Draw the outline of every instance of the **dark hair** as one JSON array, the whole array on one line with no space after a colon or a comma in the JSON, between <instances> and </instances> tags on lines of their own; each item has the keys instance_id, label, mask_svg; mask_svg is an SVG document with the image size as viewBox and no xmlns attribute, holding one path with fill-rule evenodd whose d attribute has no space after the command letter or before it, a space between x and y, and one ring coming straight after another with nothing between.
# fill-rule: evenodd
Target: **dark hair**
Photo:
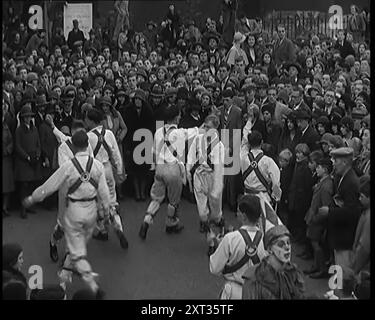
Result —
<instances>
[{"instance_id":1,"label":"dark hair","mask_svg":"<svg viewBox=\"0 0 375 320\"><path fill-rule=\"evenodd\" d=\"M245 214L248 220L252 223L256 223L260 217L261 213L261 208L260 201L258 197L254 195L252 195L248 194L243 196L239 199L239 203L238 205L239 211Z\"/></svg>"},{"instance_id":2,"label":"dark hair","mask_svg":"<svg viewBox=\"0 0 375 320\"><path fill-rule=\"evenodd\" d=\"M324 156L322 151L318 150L316 150L311 152L308 158L309 158L309 162L313 162L318 163L323 157Z\"/></svg>"},{"instance_id":3,"label":"dark hair","mask_svg":"<svg viewBox=\"0 0 375 320\"><path fill-rule=\"evenodd\" d=\"M219 66L219 68L226 68L227 72L228 71L230 70L230 66L225 62L221 62Z\"/></svg>"},{"instance_id":4,"label":"dark hair","mask_svg":"<svg viewBox=\"0 0 375 320\"><path fill-rule=\"evenodd\" d=\"M82 130L78 130L77 133L76 131L72 137L72 140L73 146L77 148L78 149L83 149L88 147L88 136L86 132Z\"/></svg>"},{"instance_id":5,"label":"dark hair","mask_svg":"<svg viewBox=\"0 0 375 320\"><path fill-rule=\"evenodd\" d=\"M248 134L248 142L251 148L256 147L260 147L263 139L262 135L259 131L255 130Z\"/></svg>"},{"instance_id":6,"label":"dark hair","mask_svg":"<svg viewBox=\"0 0 375 320\"><path fill-rule=\"evenodd\" d=\"M85 129L85 125L83 121L81 120L73 120L71 128L71 130L84 129Z\"/></svg>"},{"instance_id":7,"label":"dark hair","mask_svg":"<svg viewBox=\"0 0 375 320\"><path fill-rule=\"evenodd\" d=\"M97 124L100 124L103 119L103 115L102 112L96 109L89 109L87 113L87 118Z\"/></svg>"}]
</instances>

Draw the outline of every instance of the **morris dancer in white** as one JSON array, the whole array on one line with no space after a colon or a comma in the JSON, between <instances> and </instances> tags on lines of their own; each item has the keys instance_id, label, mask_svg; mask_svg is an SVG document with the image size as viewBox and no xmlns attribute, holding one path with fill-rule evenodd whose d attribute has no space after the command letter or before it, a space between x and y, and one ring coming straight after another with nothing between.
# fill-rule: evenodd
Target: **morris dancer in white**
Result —
<instances>
[{"instance_id":1,"label":"morris dancer in white","mask_svg":"<svg viewBox=\"0 0 375 320\"><path fill-rule=\"evenodd\" d=\"M213 231L217 226L223 236L225 224L222 214L222 201L224 170L224 146L220 140L217 130L220 122L219 118L214 115L210 115L205 119L204 128L207 132L203 135L200 135L196 137L191 146L188 155L188 160L186 168L189 185L191 192L194 192L197 203L197 206L200 219L200 231L206 235L209 246L208 255L211 255L215 250L215 245L214 240L217 236Z\"/></svg>"},{"instance_id":2,"label":"morris dancer in white","mask_svg":"<svg viewBox=\"0 0 375 320\"><path fill-rule=\"evenodd\" d=\"M72 272L77 272L89 286L93 292L100 293L98 285L95 280L96 274L92 272L91 267L87 260L87 244L95 227L97 219L97 200L100 200L103 209L101 219L109 219L109 191L105 178L103 165L98 161L90 156L87 151L88 145L88 136L84 131L78 130L72 138L73 148L76 152L75 155L71 160L66 162L41 186L34 191L31 196L27 197L23 202L24 207L29 207L35 203L40 202L61 188L66 188L67 192L67 208L63 215L64 225L64 231L67 248L69 252L65 259L63 269L59 274L63 286L65 287L66 282L71 281Z\"/></svg>"}]
</instances>

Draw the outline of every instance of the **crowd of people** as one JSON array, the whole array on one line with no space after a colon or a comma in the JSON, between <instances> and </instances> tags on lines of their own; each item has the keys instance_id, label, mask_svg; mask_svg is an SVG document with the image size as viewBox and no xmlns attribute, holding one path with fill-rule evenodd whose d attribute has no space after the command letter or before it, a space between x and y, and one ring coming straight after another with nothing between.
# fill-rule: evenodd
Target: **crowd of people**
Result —
<instances>
[{"instance_id":1,"label":"crowd of people","mask_svg":"<svg viewBox=\"0 0 375 320\"><path fill-rule=\"evenodd\" d=\"M269 250L281 236L283 247L289 246L289 236L304 249L297 255L313 262L310 270L304 270L312 279L327 278L330 264L337 264L352 271L355 276L362 279L369 273L370 251L370 190L370 48L359 33L354 34L347 30L339 30L335 39L311 33L308 38L288 39L284 25L279 25L273 34L266 33L258 19L254 28L244 14L239 12L230 43L223 38L222 23L208 17L205 27L200 30L192 20L184 24L172 4L165 18L159 26L151 20L142 33L127 29L128 21L120 30L117 40L103 39L102 30L91 30L86 40L76 19L67 39L62 36L50 37L52 45L48 47L44 28L29 36L24 23L7 25L3 32L3 219L19 207L21 219L36 211L20 204L38 186L48 180L61 164L58 154L61 134L71 137L81 123L88 131L100 126L113 133L123 166L117 166L116 176L129 176L125 183L115 177L117 199L123 199L124 193L132 195L138 201L144 201L149 197L151 180L155 179L151 192L151 202L140 231L141 238L145 240L148 227L165 196L164 188L176 170L155 174L155 166L147 163L139 164L133 157L134 151L142 142L132 138L137 130L146 129L153 133L158 132L157 121L164 121L191 140L207 129L216 129L221 142L217 157L225 159L225 169L231 166L230 161L241 163L242 171L222 176L222 183L216 183L220 178L212 177L216 196L208 196L210 203L216 199L215 225L220 228L224 226L221 211L221 199L234 212L241 211L242 220L254 227L260 208L252 199L239 200L242 194L254 193L254 174L266 174L266 183L280 186L280 191L271 190L270 194L279 196L261 199L262 209L274 200L272 207L287 230L274 229L264 230L267 240L262 250ZM199 192L196 176L203 173L199 170L186 177L189 184L172 183L177 189L167 189L169 205L168 209L167 232L180 232L182 228L177 217L180 193L190 201L197 202L202 231L209 237L212 273L222 273L216 264L223 256L220 251L226 245L234 245L228 239L217 245L212 239L207 215L202 208L208 201L199 197L208 181L203 181ZM262 297L301 298L299 287L294 293L263 293L260 273L252 269L242 281L253 283L243 294L248 298ZM54 209L58 203L56 193L43 201L46 209ZM259 169L244 178L245 166L259 161ZM15 265L21 251L17 246L16 254L8 264ZM219 135L224 128L229 132L228 137ZM300 283L300 276L293 275L293 281ZM264 272L268 267L262 262L259 266ZM242 154L244 144L247 148L245 160ZM246 159L252 151L253 159Z\"/></svg>"}]
</instances>

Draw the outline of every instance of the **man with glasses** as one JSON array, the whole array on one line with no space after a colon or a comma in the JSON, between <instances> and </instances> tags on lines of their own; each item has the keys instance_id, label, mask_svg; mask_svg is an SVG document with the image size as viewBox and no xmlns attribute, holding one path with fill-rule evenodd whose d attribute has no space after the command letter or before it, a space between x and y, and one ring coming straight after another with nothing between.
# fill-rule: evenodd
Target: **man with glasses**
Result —
<instances>
[{"instance_id":1,"label":"man with glasses","mask_svg":"<svg viewBox=\"0 0 375 320\"><path fill-rule=\"evenodd\" d=\"M292 41L286 37L286 31L284 26L283 25L279 25L277 29L279 39L278 40L275 46L274 53L274 59L276 66L280 66L285 62L295 62L296 60L296 56L295 47Z\"/></svg>"}]
</instances>

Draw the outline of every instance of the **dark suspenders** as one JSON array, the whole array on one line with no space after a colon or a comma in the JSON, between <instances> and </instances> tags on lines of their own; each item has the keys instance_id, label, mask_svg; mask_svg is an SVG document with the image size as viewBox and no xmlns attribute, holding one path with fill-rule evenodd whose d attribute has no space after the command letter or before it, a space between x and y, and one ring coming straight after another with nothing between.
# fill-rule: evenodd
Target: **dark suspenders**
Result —
<instances>
[{"instance_id":1,"label":"dark suspenders","mask_svg":"<svg viewBox=\"0 0 375 320\"><path fill-rule=\"evenodd\" d=\"M68 190L67 195L73 194L81 185L83 182L87 182L91 183L94 188L97 189L98 187L98 183L91 177L90 173L92 168L93 162L93 158L91 157L88 158L88 161L86 165L86 171L83 170L80 164L77 159L76 157L72 158L72 162L75 167L81 176L76 181Z\"/></svg>"},{"instance_id":2,"label":"dark suspenders","mask_svg":"<svg viewBox=\"0 0 375 320\"><path fill-rule=\"evenodd\" d=\"M245 254L242 259L233 265L231 266L226 265L222 273L224 274L228 274L233 273L240 269L243 266L251 259L253 265L259 264L260 260L259 256L257 254L257 249L262 238L262 232L258 230L255 235L254 240L251 240L251 239L247 231L243 229L239 229L238 231L239 231L244 240L246 244L246 247Z\"/></svg>"},{"instance_id":3,"label":"dark suspenders","mask_svg":"<svg viewBox=\"0 0 375 320\"><path fill-rule=\"evenodd\" d=\"M206 159L202 158L198 159L193 166L191 170L191 174L194 175L195 172L205 159L207 164L212 170L214 170L214 164L212 164L210 155L212 151L212 150L219 142L218 136L217 138L216 136L212 142L211 141L211 137L209 136L207 136L207 155ZM197 150L197 152L197 158L199 155Z\"/></svg>"},{"instance_id":4,"label":"dark suspenders","mask_svg":"<svg viewBox=\"0 0 375 320\"><path fill-rule=\"evenodd\" d=\"M103 146L108 154L108 155L111 160L111 152L110 148L107 143L105 139L105 129L103 126L102 131L100 134L97 130L94 130L93 133L97 135L98 139L98 142L93 152L94 157L96 157L101 147L102 146Z\"/></svg>"},{"instance_id":5,"label":"dark suspenders","mask_svg":"<svg viewBox=\"0 0 375 320\"><path fill-rule=\"evenodd\" d=\"M262 184L270 195L272 194L271 186L270 185L260 171L258 165L259 161L263 158L263 153L258 154L256 158L254 158L253 154L249 151L248 156L250 162L250 166L247 168L243 174L243 181L244 183L247 177L248 177L250 173L254 171L257 177Z\"/></svg>"},{"instance_id":6,"label":"dark suspenders","mask_svg":"<svg viewBox=\"0 0 375 320\"><path fill-rule=\"evenodd\" d=\"M74 156L76 152L74 149L72 142L70 140L66 140L65 144L66 142L66 144L69 148L73 154Z\"/></svg>"},{"instance_id":7,"label":"dark suspenders","mask_svg":"<svg viewBox=\"0 0 375 320\"><path fill-rule=\"evenodd\" d=\"M169 135L174 129L173 127L172 130L168 130L168 133L165 127L163 128L164 138L164 145L166 145L169 150L172 154L173 156L177 158L178 154L176 149L172 146L170 141L168 139Z\"/></svg>"}]
</instances>

